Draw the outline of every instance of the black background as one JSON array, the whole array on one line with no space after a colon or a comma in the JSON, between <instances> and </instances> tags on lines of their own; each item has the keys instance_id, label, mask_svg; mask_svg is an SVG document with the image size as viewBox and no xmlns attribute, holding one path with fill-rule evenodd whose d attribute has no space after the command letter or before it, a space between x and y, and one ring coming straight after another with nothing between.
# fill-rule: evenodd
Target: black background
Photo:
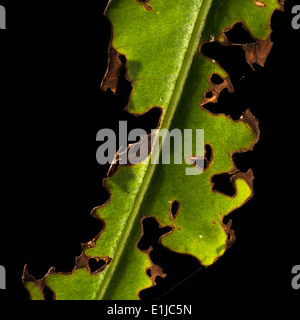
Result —
<instances>
[{"instance_id":1,"label":"black background","mask_svg":"<svg viewBox=\"0 0 300 320\"><path fill-rule=\"evenodd\" d=\"M0 1L7 9L7 30L0 35L1 121L1 179L0 262L7 270L7 290L0 290L0 299L29 299L21 281L23 266L28 263L29 273L40 279L52 265L60 271L71 271L74 265L74 258L81 253L81 244L95 237L101 229L101 223L89 215L93 207L102 204L109 197L101 185L109 166L100 166L96 161L96 133L103 128L117 129L119 120L127 120L130 128L140 127L149 130L155 127L158 114L153 112L138 119L124 111L131 86L122 79L117 94L100 92L100 84L106 68L108 43L110 38L110 24L102 14L107 2L91 4L59 1L13 4ZM165 280L158 279L158 286L142 293L143 299L288 299L299 299L300 292L291 288L291 268L300 262L299 246L300 242L299 186L299 109L299 75L300 69L299 30L293 30L291 8L298 1L286 1L285 12L275 12L272 21L274 46L264 68L255 65L255 73L245 62L241 48L222 48L217 45L207 46L204 51L220 63L230 74L236 93L222 92L217 106L209 106L214 112L224 112L236 119L248 108L260 121L261 138L251 154L236 160L237 165L245 172L250 166L254 172L254 198L241 208L230 214L238 241L212 266L198 271L199 265L194 258L179 256L157 246L152 259L163 266L168 276ZM239 40L241 36L238 32L231 36Z\"/></svg>"}]
</instances>

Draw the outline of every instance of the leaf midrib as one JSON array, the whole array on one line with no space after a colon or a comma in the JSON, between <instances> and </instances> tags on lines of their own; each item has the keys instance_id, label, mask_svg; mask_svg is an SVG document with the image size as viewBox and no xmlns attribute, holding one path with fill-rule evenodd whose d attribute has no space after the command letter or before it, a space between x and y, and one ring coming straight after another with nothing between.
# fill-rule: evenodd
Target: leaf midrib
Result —
<instances>
[{"instance_id":1,"label":"leaf midrib","mask_svg":"<svg viewBox=\"0 0 300 320\"><path fill-rule=\"evenodd\" d=\"M176 83L170 103L161 125L160 129L164 128L169 129L182 94L183 89L196 51L199 45L201 35L213 0L203 0L202 4L200 7L198 15L184 59ZM156 164L148 164L148 167L146 171L142 185L137 195L120 241L114 256L107 270L102 284L96 296L96 300L101 300L105 296L106 292L123 252L135 221L139 211L140 206L147 191L156 167ZM160 144L160 154L162 146Z\"/></svg>"}]
</instances>

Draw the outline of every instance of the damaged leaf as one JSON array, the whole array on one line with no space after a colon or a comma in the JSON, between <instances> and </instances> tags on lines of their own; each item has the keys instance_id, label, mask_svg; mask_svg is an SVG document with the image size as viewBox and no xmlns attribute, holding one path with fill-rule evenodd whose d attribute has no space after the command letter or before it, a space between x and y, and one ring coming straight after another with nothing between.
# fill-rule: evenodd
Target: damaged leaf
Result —
<instances>
[{"instance_id":1,"label":"damaged leaf","mask_svg":"<svg viewBox=\"0 0 300 320\"><path fill-rule=\"evenodd\" d=\"M283 6L276 0L253 1L246 0L111 0L105 13L112 23L112 38L107 72L102 83L102 89L116 91L120 72L126 67L126 76L133 86L127 109L133 114L143 114L155 106L162 110L159 125L159 129L204 129L205 150L204 159L205 165L203 173L198 175L186 175L186 168L197 168L197 158L191 153L190 164L158 164L112 165L104 182L111 195L108 202L94 209L92 214L103 221L104 227L96 238L83 245L83 251L71 273L61 273L52 268L43 279L37 280L29 274L25 266L23 279L32 299L43 299L45 288L52 291L55 299L138 299L140 291L154 285L156 276L166 277L160 266L154 265L150 258L151 248L143 250L137 246L143 235L143 218L154 217L160 227L169 229L160 238L161 244L176 252L195 256L204 267L213 264L236 239L230 223L224 225L223 218L249 200L253 194L253 174L251 170L245 173L238 171L232 159L233 154L252 150L259 137L258 122L248 109L236 122L225 114L214 114L205 109L205 103L216 102L220 93L224 88L233 93L233 88L228 75L215 61L201 54L201 45L212 40L219 41L226 45L234 45L226 38L226 32L237 23L241 23L256 42L243 45L246 60L252 68L254 64L263 65L272 46L270 38L270 21L273 11ZM235 192L233 196L226 195L213 189L213 176L228 173ZM102 262L100 268L92 271L89 263L91 259ZM116 153L116 161L122 157L122 153Z\"/></svg>"}]
</instances>

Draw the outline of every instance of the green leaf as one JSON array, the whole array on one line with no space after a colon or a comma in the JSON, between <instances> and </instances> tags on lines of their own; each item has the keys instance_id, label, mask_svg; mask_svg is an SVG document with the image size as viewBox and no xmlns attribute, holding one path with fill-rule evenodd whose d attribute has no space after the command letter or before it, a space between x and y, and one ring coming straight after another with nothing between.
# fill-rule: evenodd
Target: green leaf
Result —
<instances>
[{"instance_id":1,"label":"green leaf","mask_svg":"<svg viewBox=\"0 0 300 320\"><path fill-rule=\"evenodd\" d=\"M122 66L121 56L126 57L127 78L131 81L132 91L128 105L128 111L135 114L142 114L154 107L161 108L160 129L204 129L205 145L210 147L212 154L203 173L198 175L186 175L186 168L194 168L192 164L170 164L152 164L120 165L117 170L112 170L105 184L111 195L110 199L106 204L94 209L93 214L104 222L104 228L96 238L83 245L82 255L76 259L76 265L72 273L58 273L52 268L42 280L35 280L25 269L24 282L33 299L43 298L43 286L53 291L56 299L138 299L140 291L155 284L156 275L165 276L160 267L153 264L149 256L151 250L141 251L137 245L143 234L142 220L146 217L154 217L161 227L169 226L173 229L161 237L161 244L178 253L193 255L205 266L213 264L234 241L234 234L230 227L223 224L223 218L249 200L253 194L252 185L253 175L251 169L246 173L239 173L232 160L233 153L251 150L259 137L258 122L248 109L237 122L223 114L213 114L205 109L206 102L217 102L219 92L225 88L233 91L228 75L216 62L201 53L202 44L216 39L226 45L232 45L224 33L239 21L257 42L243 45L247 62L253 67L254 63L263 65L272 45L270 38L270 21L273 11L282 7L276 0L255 1L248 0L110 0L105 14L111 21L113 30L108 69L102 84L103 89L117 90L118 77ZM212 176L229 172L236 193L231 197L213 190ZM91 272L88 263L91 258L104 260L104 266L95 272ZM218 74L224 82L216 86L211 80L212 74ZM174 201L180 206L176 215L172 214L172 205ZM151 268L151 279L145 272ZM205 94L211 90L211 97L207 98Z\"/></svg>"}]
</instances>

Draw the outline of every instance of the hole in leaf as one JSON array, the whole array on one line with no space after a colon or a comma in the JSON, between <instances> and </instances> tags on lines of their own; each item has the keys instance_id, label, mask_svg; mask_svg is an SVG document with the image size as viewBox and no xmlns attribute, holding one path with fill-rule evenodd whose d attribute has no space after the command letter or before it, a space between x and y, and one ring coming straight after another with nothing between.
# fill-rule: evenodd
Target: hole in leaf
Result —
<instances>
[{"instance_id":1,"label":"hole in leaf","mask_svg":"<svg viewBox=\"0 0 300 320\"><path fill-rule=\"evenodd\" d=\"M151 273L151 269L147 269L146 272L149 277L150 279L152 274Z\"/></svg>"},{"instance_id":2,"label":"hole in leaf","mask_svg":"<svg viewBox=\"0 0 300 320\"><path fill-rule=\"evenodd\" d=\"M99 271L104 265L105 267L106 262L105 260L98 258L90 258L88 261L89 267L92 273Z\"/></svg>"},{"instance_id":3,"label":"hole in leaf","mask_svg":"<svg viewBox=\"0 0 300 320\"><path fill-rule=\"evenodd\" d=\"M210 58L215 60L230 76L230 80L234 87L238 84L243 77L248 74L253 73L253 71L246 61L245 57L245 53L242 46L229 46L223 45L220 43L215 41L211 42L204 43L201 47L201 52L206 56Z\"/></svg>"},{"instance_id":4,"label":"hole in leaf","mask_svg":"<svg viewBox=\"0 0 300 320\"><path fill-rule=\"evenodd\" d=\"M232 197L235 194L235 190L230 180L231 175L227 173L222 173L224 174L218 174L212 177L211 182L212 180L213 186L212 190L220 192L224 194Z\"/></svg>"},{"instance_id":5,"label":"hole in leaf","mask_svg":"<svg viewBox=\"0 0 300 320\"><path fill-rule=\"evenodd\" d=\"M54 294L52 290L46 286L43 287L44 299L47 300L54 300Z\"/></svg>"},{"instance_id":6,"label":"hole in leaf","mask_svg":"<svg viewBox=\"0 0 300 320\"><path fill-rule=\"evenodd\" d=\"M142 115L137 116L129 114L128 127L128 132L133 129L138 128L143 128L143 130L145 130L147 134L150 134L152 129L156 128L158 126L162 111L161 109L157 107L152 107L149 111Z\"/></svg>"},{"instance_id":7,"label":"hole in leaf","mask_svg":"<svg viewBox=\"0 0 300 320\"><path fill-rule=\"evenodd\" d=\"M176 298L174 291L169 290L180 285L177 285L187 277L190 277L193 272L198 271L201 266L199 262L196 258L189 255L184 255L171 251L159 243L158 240L162 235L172 230L171 227L160 228L158 222L152 217L147 217L142 222L144 234L138 244L139 249L147 250L150 245L153 249L150 253L150 257L153 264L159 265L167 276L164 278L157 276L155 280L156 284L155 286L142 290L139 294L140 298L143 300L153 299L153 297L162 298ZM150 278L152 276L150 268L145 271ZM194 297L194 292L191 292L190 298ZM180 270L180 279L178 279L179 274L177 270ZM188 280L183 284L188 285Z\"/></svg>"},{"instance_id":8,"label":"hole in leaf","mask_svg":"<svg viewBox=\"0 0 300 320\"><path fill-rule=\"evenodd\" d=\"M157 275L155 280L156 284L157 285L158 285L162 282L164 278L163 278L159 275Z\"/></svg>"},{"instance_id":9,"label":"hole in leaf","mask_svg":"<svg viewBox=\"0 0 300 320\"><path fill-rule=\"evenodd\" d=\"M255 41L250 34L245 28L241 22L237 23L230 29L231 30L225 32L225 34L227 38L231 43L236 44L240 44L255 43Z\"/></svg>"},{"instance_id":10,"label":"hole in leaf","mask_svg":"<svg viewBox=\"0 0 300 320\"><path fill-rule=\"evenodd\" d=\"M234 120L238 120L242 114L250 105L253 106L251 102L258 99L253 94L253 89L258 89L257 80L258 74L253 72L253 71L246 61L245 57L245 53L241 46L226 46L216 42L211 42L209 43L205 43L201 48L202 53L218 62L223 69L228 73L231 83L234 89L234 93L229 93L228 88L224 88L219 94L217 102L218 103L208 102L204 104L204 108L213 113L218 114L223 113L229 116ZM212 75L211 82L221 80ZM244 104L246 100L248 104Z\"/></svg>"},{"instance_id":11,"label":"hole in leaf","mask_svg":"<svg viewBox=\"0 0 300 320\"><path fill-rule=\"evenodd\" d=\"M208 91L207 93L206 91L205 97L208 98L208 99L213 97L213 95L212 91Z\"/></svg>"},{"instance_id":12,"label":"hole in leaf","mask_svg":"<svg viewBox=\"0 0 300 320\"><path fill-rule=\"evenodd\" d=\"M171 205L171 209L170 213L171 217L171 220L174 220L177 216L180 210L180 203L176 200L174 200Z\"/></svg>"},{"instance_id":13,"label":"hole in leaf","mask_svg":"<svg viewBox=\"0 0 300 320\"><path fill-rule=\"evenodd\" d=\"M210 79L210 81L214 84L218 85L223 83L224 81L224 79L219 76L219 75L215 73L213 74L212 75Z\"/></svg>"},{"instance_id":14,"label":"hole in leaf","mask_svg":"<svg viewBox=\"0 0 300 320\"><path fill-rule=\"evenodd\" d=\"M252 151L249 151L245 152L237 153L233 154L233 160L236 166L239 170L243 172L247 172L249 168L253 168L254 166L254 158L253 153Z\"/></svg>"},{"instance_id":15,"label":"hole in leaf","mask_svg":"<svg viewBox=\"0 0 300 320\"><path fill-rule=\"evenodd\" d=\"M116 113L119 115L118 118L123 120L127 120L128 132L136 128L142 128L148 133L150 133L152 128L153 129L158 126L161 115L161 109L155 106L148 111L144 114L139 116L132 114L128 113L125 107L128 105L132 89L132 83L128 80L126 68L123 68L118 79L118 84L116 92L107 91L106 94L107 103L110 107L107 113L107 117L114 118ZM125 55L119 55L119 58L123 65L126 65L127 60ZM117 132L119 129L119 124L120 123L116 122L116 128L112 127L110 128ZM120 113L120 106L124 107Z\"/></svg>"},{"instance_id":16,"label":"hole in leaf","mask_svg":"<svg viewBox=\"0 0 300 320\"><path fill-rule=\"evenodd\" d=\"M153 300L153 296L157 299L174 299L178 298L178 290L182 285L186 288L189 284L189 281L195 281L195 277L190 276L201 269L201 266L199 262L195 257L185 254L183 255L169 250L165 247L157 243L153 248L150 254L151 260L155 263L159 264L167 276L164 278L158 275L155 280L156 284L155 286L142 290L139 294L141 300ZM190 296L186 297L187 299L191 299L195 298L195 291L189 291ZM146 270L147 274L151 277L151 274Z\"/></svg>"},{"instance_id":17,"label":"hole in leaf","mask_svg":"<svg viewBox=\"0 0 300 320\"><path fill-rule=\"evenodd\" d=\"M212 160L213 155L212 151L212 147L209 144L205 144L205 151L204 166L204 170L206 170L209 166Z\"/></svg>"},{"instance_id":18,"label":"hole in leaf","mask_svg":"<svg viewBox=\"0 0 300 320\"><path fill-rule=\"evenodd\" d=\"M161 236L171 231L172 227L168 226L166 227L160 228L158 223L155 218L150 217L146 217L148 218L143 219L142 223L143 227L143 234L140 240L137 245L140 250L148 250L150 246L153 247L158 244L158 241Z\"/></svg>"}]
</instances>

